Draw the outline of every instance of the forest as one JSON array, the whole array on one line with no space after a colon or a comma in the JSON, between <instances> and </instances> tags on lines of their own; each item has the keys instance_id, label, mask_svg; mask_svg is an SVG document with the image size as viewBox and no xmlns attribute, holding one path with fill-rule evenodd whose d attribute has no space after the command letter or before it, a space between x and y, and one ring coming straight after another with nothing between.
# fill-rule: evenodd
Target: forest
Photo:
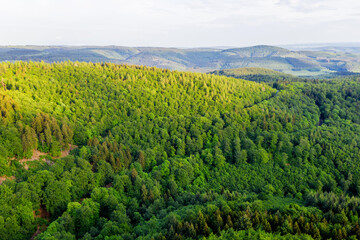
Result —
<instances>
[{"instance_id":1,"label":"forest","mask_svg":"<svg viewBox=\"0 0 360 240\"><path fill-rule=\"evenodd\" d=\"M348 76L322 80L303 79L252 72L257 77L252 81L212 74L182 72L150 67L100 63L69 62L55 63L33 62L0 62L0 239L70 240L75 239L91 240L134 239L150 240L183 239L360 239L360 77Z\"/></svg>"}]
</instances>

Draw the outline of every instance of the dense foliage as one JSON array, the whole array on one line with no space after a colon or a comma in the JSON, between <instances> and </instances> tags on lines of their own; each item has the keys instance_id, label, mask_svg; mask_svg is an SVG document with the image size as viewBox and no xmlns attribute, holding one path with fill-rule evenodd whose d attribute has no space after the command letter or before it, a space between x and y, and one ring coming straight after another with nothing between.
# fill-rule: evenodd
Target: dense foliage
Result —
<instances>
[{"instance_id":1,"label":"dense foliage","mask_svg":"<svg viewBox=\"0 0 360 240\"><path fill-rule=\"evenodd\" d=\"M33 235L37 239L325 239L359 239L360 189L360 115L360 80L354 78L323 81L277 82L279 91L265 84L213 75L188 73L152 68L110 64L73 63L69 62L53 64L16 62L0 64L0 78L1 82L0 167L1 175L15 176L15 180L6 180L0 186L0 239L30 239ZM25 169L22 158L30 158L35 149L46 154L47 161L28 162L29 169ZM70 144L78 145L67 157L57 158Z\"/></svg>"}]
</instances>

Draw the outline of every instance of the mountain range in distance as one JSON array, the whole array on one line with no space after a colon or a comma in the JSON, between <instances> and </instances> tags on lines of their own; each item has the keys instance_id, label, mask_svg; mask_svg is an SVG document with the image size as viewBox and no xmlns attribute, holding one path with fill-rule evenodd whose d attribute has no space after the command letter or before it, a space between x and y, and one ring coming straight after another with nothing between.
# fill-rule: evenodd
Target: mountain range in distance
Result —
<instances>
[{"instance_id":1,"label":"mountain range in distance","mask_svg":"<svg viewBox=\"0 0 360 240\"><path fill-rule=\"evenodd\" d=\"M228 48L224 47L210 48L176 48L142 47L100 46L6 46L0 47L0 62L8 61L12 62L17 61L34 61L57 62L68 61L101 62L111 62L121 64L129 64L151 66L176 70L198 72L208 72L219 70L249 67L255 67L266 68L297 76L307 76L312 77L337 74L350 73L360 73L360 44L323 44L301 45L288 45L284 47L261 45L249 47L237 48Z\"/></svg>"}]
</instances>

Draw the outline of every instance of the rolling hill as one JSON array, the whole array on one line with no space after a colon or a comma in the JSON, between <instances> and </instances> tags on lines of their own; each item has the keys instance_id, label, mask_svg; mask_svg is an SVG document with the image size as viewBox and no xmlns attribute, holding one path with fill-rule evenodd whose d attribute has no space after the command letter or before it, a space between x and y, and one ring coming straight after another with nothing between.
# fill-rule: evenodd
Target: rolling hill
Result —
<instances>
[{"instance_id":1,"label":"rolling hill","mask_svg":"<svg viewBox=\"0 0 360 240\"><path fill-rule=\"evenodd\" d=\"M328 80L280 81L279 91L266 84L210 74L173 71L151 67L122 65L110 63L65 62L61 63L28 62L0 63L0 239L18 240L27 239L45 240L54 239L135 239L154 240L175 239L336 239L359 239L360 191L360 80L356 77ZM236 73L250 76L254 73L272 77L289 75L264 69L247 68L231 70ZM283 55L281 48L261 53L247 49L242 55Z\"/></svg>"}]
</instances>

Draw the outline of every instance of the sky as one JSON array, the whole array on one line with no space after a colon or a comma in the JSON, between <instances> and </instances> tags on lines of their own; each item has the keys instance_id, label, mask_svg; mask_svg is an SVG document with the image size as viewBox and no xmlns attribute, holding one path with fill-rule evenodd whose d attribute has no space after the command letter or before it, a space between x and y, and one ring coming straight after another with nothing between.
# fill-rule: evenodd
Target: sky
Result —
<instances>
[{"instance_id":1,"label":"sky","mask_svg":"<svg viewBox=\"0 0 360 240\"><path fill-rule=\"evenodd\" d=\"M205 47L226 46L237 47L257 45L262 44L273 45L338 42L360 42L360 1L355 0L205 0L55 0L0 0L0 45L105 45L138 46L185 47Z\"/></svg>"}]
</instances>

